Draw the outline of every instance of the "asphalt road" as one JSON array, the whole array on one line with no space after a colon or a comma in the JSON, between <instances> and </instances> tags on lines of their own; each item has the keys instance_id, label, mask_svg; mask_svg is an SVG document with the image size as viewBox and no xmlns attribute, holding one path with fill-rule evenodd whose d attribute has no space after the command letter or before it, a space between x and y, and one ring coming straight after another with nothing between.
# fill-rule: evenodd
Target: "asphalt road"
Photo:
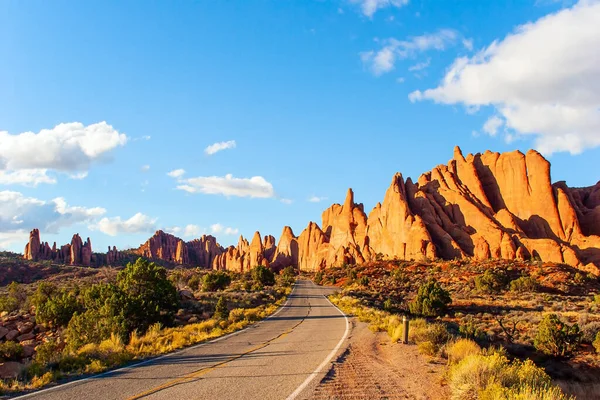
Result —
<instances>
[{"instance_id":1,"label":"asphalt road","mask_svg":"<svg viewBox=\"0 0 600 400\"><path fill-rule=\"evenodd\" d=\"M348 333L349 325L345 316L325 298L324 294L329 294L331 290L317 286L309 281L299 280L286 304L269 318L237 333L146 362L20 397L30 399L166 399L170 400L183 399L301 399L309 396L327 371L333 357L341 351Z\"/></svg>"}]
</instances>

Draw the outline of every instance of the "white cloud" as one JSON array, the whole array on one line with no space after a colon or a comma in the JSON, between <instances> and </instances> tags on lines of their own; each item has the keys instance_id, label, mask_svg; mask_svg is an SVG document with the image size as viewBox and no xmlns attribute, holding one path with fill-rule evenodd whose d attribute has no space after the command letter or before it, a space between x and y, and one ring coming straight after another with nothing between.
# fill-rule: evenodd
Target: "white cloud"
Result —
<instances>
[{"instance_id":1,"label":"white cloud","mask_svg":"<svg viewBox=\"0 0 600 400\"><path fill-rule=\"evenodd\" d=\"M462 57L456 59L437 88L411 93L410 99L414 101L426 99L445 104L463 104L467 106L493 106L504 120L510 141L517 135L535 137L535 147L546 155L561 151L577 154L587 149L600 146L600 32L600 1L581 1L577 5L546 16L534 22L520 26L502 40L494 42L471 58Z\"/></svg>"},{"instance_id":2,"label":"white cloud","mask_svg":"<svg viewBox=\"0 0 600 400\"><path fill-rule=\"evenodd\" d=\"M107 160L112 150L119 146L125 145L127 141L127 136L119 132L105 122L93 124L86 126L78 122L60 124L51 129L43 129L38 133L28 132L12 135L5 131L0 131L0 183L7 184L25 184L34 186L40 183L56 183L56 178L47 175L47 171L56 171L79 177L88 171L92 163L99 161Z\"/></svg>"},{"instance_id":3,"label":"white cloud","mask_svg":"<svg viewBox=\"0 0 600 400\"><path fill-rule=\"evenodd\" d=\"M463 38L462 41L462 43L465 49L469 51L472 51L473 49L473 40L469 38Z\"/></svg>"},{"instance_id":4,"label":"white cloud","mask_svg":"<svg viewBox=\"0 0 600 400\"><path fill-rule=\"evenodd\" d=\"M148 172L150 169L150 165L144 165L141 167L141 171L144 172Z\"/></svg>"},{"instance_id":5,"label":"white cloud","mask_svg":"<svg viewBox=\"0 0 600 400\"><path fill-rule=\"evenodd\" d=\"M397 83L403 83L405 82L405 78L401 77L398 77L396 80Z\"/></svg>"},{"instance_id":6,"label":"white cloud","mask_svg":"<svg viewBox=\"0 0 600 400\"><path fill-rule=\"evenodd\" d=\"M408 70L412 72L415 71L420 71L426 69L430 64L431 60L430 58L425 61L415 64L409 67Z\"/></svg>"},{"instance_id":7,"label":"white cloud","mask_svg":"<svg viewBox=\"0 0 600 400\"><path fill-rule=\"evenodd\" d=\"M237 235L239 231L237 228L225 227L222 225L218 223L211 225L211 233L216 234L233 235Z\"/></svg>"},{"instance_id":8,"label":"white cloud","mask_svg":"<svg viewBox=\"0 0 600 400\"><path fill-rule=\"evenodd\" d=\"M503 125L504 121L500 118L495 115L491 117L484 123L483 127L483 131L489 135L492 136L496 136L499 128Z\"/></svg>"},{"instance_id":9,"label":"white cloud","mask_svg":"<svg viewBox=\"0 0 600 400\"><path fill-rule=\"evenodd\" d=\"M167 175L174 178L179 178L185 174L185 170L183 169L177 169L170 171Z\"/></svg>"},{"instance_id":10,"label":"white cloud","mask_svg":"<svg viewBox=\"0 0 600 400\"><path fill-rule=\"evenodd\" d=\"M156 220L138 212L130 218L126 220L122 220L121 217L103 218L95 224L91 225L89 229L98 230L110 236L116 236L117 234L138 233L149 233L156 230Z\"/></svg>"},{"instance_id":11,"label":"white cloud","mask_svg":"<svg viewBox=\"0 0 600 400\"><path fill-rule=\"evenodd\" d=\"M59 197L50 201L46 201L31 197L27 197L19 192L5 190L0 192L0 232L7 233L14 233L22 230L28 232L34 228L39 228L42 232L57 233L60 228L70 226L78 223L89 222L93 221L107 212L104 208L97 207L89 208L77 206L69 206L63 197Z\"/></svg>"},{"instance_id":12,"label":"white cloud","mask_svg":"<svg viewBox=\"0 0 600 400\"><path fill-rule=\"evenodd\" d=\"M249 178L235 178L230 173L223 177L214 176L206 177L199 177L183 179L179 179L177 189L183 190L191 193L218 194L226 196L250 197L255 198L269 198L274 197L275 193L272 184L267 181L261 176L256 176Z\"/></svg>"},{"instance_id":13,"label":"white cloud","mask_svg":"<svg viewBox=\"0 0 600 400\"><path fill-rule=\"evenodd\" d=\"M327 200L327 197L322 197L314 196L314 195L308 198L309 203L310 202L317 203L322 201Z\"/></svg>"},{"instance_id":14,"label":"white cloud","mask_svg":"<svg viewBox=\"0 0 600 400\"><path fill-rule=\"evenodd\" d=\"M236 144L235 140L229 140L231 141L222 142L218 142L213 144L206 147L204 151L207 155L212 155L218 152L223 150L235 148Z\"/></svg>"},{"instance_id":15,"label":"white cloud","mask_svg":"<svg viewBox=\"0 0 600 400\"><path fill-rule=\"evenodd\" d=\"M9 250L19 245L23 245L28 241L29 235L29 231L23 230L18 230L11 232L0 232L0 250Z\"/></svg>"},{"instance_id":16,"label":"white cloud","mask_svg":"<svg viewBox=\"0 0 600 400\"><path fill-rule=\"evenodd\" d=\"M410 0L349 0L355 4L359 4L361 8L361 12L367 17L372 18L375 13L380 9L391 7L399 8L404 6L408 4Z\"/></svg>"},{"instance_id":17,"label":"white cloud","mask_svg":"<svg viewBox=\"0 0 600 400\"><path fill-rule=\"evenodd\" d=\"M41 183L54 184L57 182L55 178L47 174L47 169L21 169L23 170L11 171L6 171L0 170L0 184L8 185L13 184L17 184L34 187Z\"/></svg>"},{"instance_id":18,"label":"white cloud","mask_svg":"<svg viewBox=\"0 0 600 400\"><path fill-rule=\"evenodd\" d=\"M199 236L203 230L202 230L200 226L191 224L188 224L184 229L184 236L187 237L192 237Z\"/></svg>"},{"instance_id":19,"label":"white cloud","mask_svg":"<svg viewBox=\"0 0 600 400\"><path fill-rule=\"evenodd\" d=\"M291 199L285 198L281 198L280 201L285 204L289 204L288 205L293 203L293 200Z\"/></svg>"},{"instance_id":20,"label":"white cloud","mask_svg":"<svg viewBox=\"0 0 600 400\"><path fill-rule=\"evenodd\" d=\"M362 61L369 70L376 76L389 72L395 68L395 64L398 59L405 59L413 57L420 53L426 52L431 50L442 51L455 44L460 35L457 31L450 29L441 29L434 33L411 37L407 40L399 40L392 38L383 41L383 46L380 50L363 52L359 54Z\"/></svg>"}]
</instances>

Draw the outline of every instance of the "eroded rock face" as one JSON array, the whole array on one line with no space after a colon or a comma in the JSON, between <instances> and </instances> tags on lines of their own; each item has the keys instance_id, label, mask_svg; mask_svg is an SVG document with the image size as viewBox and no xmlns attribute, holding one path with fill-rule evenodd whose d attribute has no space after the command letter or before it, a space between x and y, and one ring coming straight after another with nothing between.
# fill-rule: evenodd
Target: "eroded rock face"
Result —
<instances>
[{"instance_id":1,"label":"eroded rock face","mask_svg":"<svg viewBox=\"0 0 600 400\"><path fill-rule=\"evenodd\" d=\"M448 165L440 165L420 176L416 182L395 174L382 202L377 204L367 217L362 204L355 203L352 189L348 190L343 204L333 204L322 213L322 227L311 221L297 238L289 227L285 227L277 245L274 236L255 233L250 242L241 236L237 245L223 249L211 235L187 243L172 235L159 231L135 252L141 256L181 264L188 264L244 272L257 265L265 265L277 270L290 265L304 271L312 271L348 263L359 263L377 258L417 260L422 259L472 257L476 259L500 258L521 260L535 258L548 262L566 263L592 273L600 274L600 183L588 188L570 188L563 182L551 184L550 165L537 151L500 153L488 152L465 156L457 146ZM50 258L78 264L88 262L92 247L89 239L83 244L77 234L70 245L63 246L60 250L40 242L39 231L33 230L25 250L25 258L33 260ZM115 260L114 248L107 253L107 259Z\"/></svg>"},{"instance_id":2,"label":"eroded rock face","mask_svg":"<svg viewBox=\"0 0 600 400\"><path fill-rule=\"evenodd\" d=\"M30 232L30 237L28 242L25 247L24 254L25 259L34 261L43 260L50 260L59 263L74 265L89 266L111 265L121 258L121 254L114 246L111 251L110 246L106 255L103 254L93 253L91 241L89 237L84 243L78 233L73 236L70 244L66 244L57 249L56 241L51 248L47 242L40 242L40 234L38 229L35 229Z\"/></svg>"}]
</instances>

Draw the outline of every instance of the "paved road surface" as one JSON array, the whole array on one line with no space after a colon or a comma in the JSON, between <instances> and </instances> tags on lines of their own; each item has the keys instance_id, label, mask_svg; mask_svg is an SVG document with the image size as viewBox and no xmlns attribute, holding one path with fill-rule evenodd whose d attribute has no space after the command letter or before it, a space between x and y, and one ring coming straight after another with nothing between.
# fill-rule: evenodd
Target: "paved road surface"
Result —
<instances>
[{"instance_id":1,"label":"paved road surface","mask_svg":"<svg viewBox=\"0 0 600 400\"><path fill-rule=\"evenodd\" d=\"M166 399L170 400L189 399L299 399L308 397L329 368L329 361L340 351L348 332L348 322L344 315L324 297L329 291L308 281L300 280L296 285L286 305L270 318L235 334L136 366L118 370L96 377L74 382L25 396L20 398L61 400L74 399Z\"/></svg>"}]
</instances>

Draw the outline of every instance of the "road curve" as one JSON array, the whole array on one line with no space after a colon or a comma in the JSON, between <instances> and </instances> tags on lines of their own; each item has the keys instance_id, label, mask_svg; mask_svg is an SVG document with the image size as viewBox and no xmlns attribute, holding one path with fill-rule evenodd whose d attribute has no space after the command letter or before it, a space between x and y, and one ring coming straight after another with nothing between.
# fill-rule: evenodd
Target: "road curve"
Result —
<instances>
[{"instance_id":1,"label":"road curve","mask_svg":"<svg viewBox=\"0 0 600 400\"><path fill-rule=\"evenodd\" d=\"M245 399L300 399L308 396L328 369L329 363L340 350L348 334L349 324L343 313L330 303L324 295L330 293L329 289L319 287L310 281L299 280L285 305L269 318L242 331L156 359L82 380L73 382L19 397L23 399L131 399Z\"/></svg>"}]
</instances>

